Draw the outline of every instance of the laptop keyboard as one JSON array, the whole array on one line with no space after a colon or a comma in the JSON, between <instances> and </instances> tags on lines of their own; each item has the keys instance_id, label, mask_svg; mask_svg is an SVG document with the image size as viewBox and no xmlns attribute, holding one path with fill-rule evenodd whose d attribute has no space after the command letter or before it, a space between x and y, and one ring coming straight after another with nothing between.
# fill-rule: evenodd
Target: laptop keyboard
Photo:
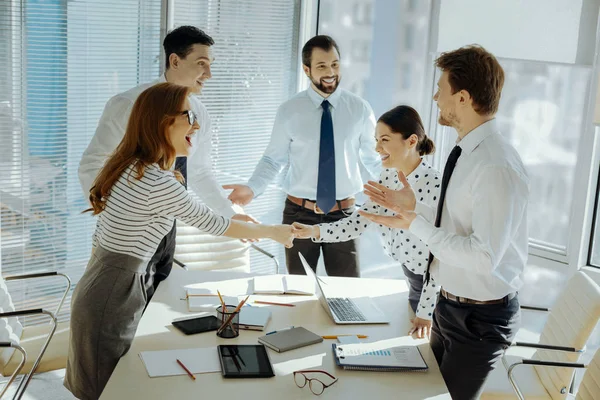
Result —
<instances>
[{"instance_id":1,"label":"laptop keyboard","mask_svg":"<svg viewBox=\"0 0 600 400\"><path fill-rule=\"evenodd\" d=\"M347 298L327 298L328 303L332 311L340 321L366 321L365 316L358 310L353 302Z\"/></svg>"}]
</instances>

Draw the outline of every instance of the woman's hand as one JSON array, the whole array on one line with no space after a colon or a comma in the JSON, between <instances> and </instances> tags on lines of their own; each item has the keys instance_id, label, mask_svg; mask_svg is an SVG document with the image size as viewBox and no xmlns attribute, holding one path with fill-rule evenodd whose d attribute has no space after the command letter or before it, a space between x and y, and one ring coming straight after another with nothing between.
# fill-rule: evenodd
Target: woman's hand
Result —
<instances>
[{"instance_id":1,"label":"woman's hand","mask_svg":"<svg viewBox=\"0 0 600 400\"><path fill-rule=\"evenodd\" d=\"M403 188L399 190L393 190L373 181L368 181L368 183L364 185L364 194L368 196L370 200L382 206L397 212L400 211L414 211L416 204L416 197L414 192L407 180L403 172L398 171L398 175L401 182L403 184Z\"/></svg>"},{"instance_id":2,"label":"woman's hand","mask_svg":"<svg viewBox=\"0 0 600 400\"><path fill-rule=\"evenodd\" d=\"M370 213L360 210L358 214L364 217L375 223L386 226L392 228L403 229L408 230L412 222L413 222L417 215L414 211L396 211L396 215L392 216L386 216Z\"/></svg>"},{"instance_id":3,"label":"woman's hand","mask_svg":"<svg viewBox=\"0 0 600 400\"><path fill-rule=\"evenodd\" d=\"M429 338L431 330L431 320L427 320L419 318L420 317L416 317L411 320L412 324L412 327L408 333L409 335L416 334L417 338L421 339L426 337Z\"/></svg>"},{"instance_id":4,"label":"woman's hand","mask_svg":"<svg viewBox=\"0 0 600 400\"><path fill-rule=\"evenodd\" d=\"M320 235L320 228L316 225L307 225L296 222L295 221L292 225L294 229L294 233L296 238L303 239L318 238Z\"/></svg>"},{"instance_id":5,"label":"woman's hand","mask_svg":"<svg viewBox=\"0 0 600 400\"><path fill-rule=\"evenodd\" d=\"M293 240L295 237L294 232L294 228L290 225L274 225L270 227L271 234L270 238L282 244L287 248L293 247Z\"/></svg>"}]
</instances>

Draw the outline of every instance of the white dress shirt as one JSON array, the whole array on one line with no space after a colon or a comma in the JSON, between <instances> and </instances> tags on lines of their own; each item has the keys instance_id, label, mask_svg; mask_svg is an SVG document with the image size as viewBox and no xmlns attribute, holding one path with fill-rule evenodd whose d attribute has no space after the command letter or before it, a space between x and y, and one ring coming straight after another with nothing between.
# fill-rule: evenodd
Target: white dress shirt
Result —
<instances>
[{"instance_id":1,"label":"white dress shirt","mask_svg":"<svg viewBox=\"0 0 600 400\"><path fill-rule=\"evenodd\" d=\"M376 224L378 231L382 236L384 249L387 254L395 260L404 265L415 274L424 275L429 257L429 249L419 238L409 231L398 229ZM435 209L437 205L441 188L441 178L440 173L423 160L415 170L407 176L407 180L417 195L417 200ZM358 214L358 210L350 216L333 223L319 224L321 238L312 240L316 242L337 242L351 240L360 236L373 222ZM423 287L416 313L419 318L431 320L440 286L436 284L435 279L430 279L429 284ZM380 174L379 183L390 189L399 190L403 188L395 169L386 169ZM394 212L368 200L360 209L376 215L394 216Z\"/></svg>"},{"instance_id":2,"label":"white dress shirt","mask_svg":"<svg viewBox=\"0 0 600 400\"><path fill-rule=\"evenodd\" d=\"M106 105L93 138L82 156L78 171L80 181L86 200L89 196L89 192L100 170L121 141L124 136L131 111L138 96L146 89L158 83L166 82L164 75L155 81L138 86L111 98ZM190 107L197 115L200 128L197 134L192 137L192 149L187 161L187 179L188 185L203 202L213 210L226 217L232 217L235 213L224 191L215 178L211 163L211 128L210 117L205 107L195 95L189 95Z\"/></svg>"},{"instance_id":3,"label":"white dress shirt","mask_svg":"<svg viewBox=\"0 0 600 400\"><path fill-rule=\"evenodd\" d=\"M381 170L380 158L375 151L374 127L376 122L371 108L366 101L346 90L338 89L326 99L320 96L314 89L310 88L297 94L279 107L275 120L270 142L248 183L255 196L262 194L270 182L289 164L282 189L288 194L299 198L316 199L318 178L320 133L321 119L323 111L321 105L324 100L329 100L333 123L335 156L336 199L340 200L353 196L362 190L361 163L373 178L377 177Z\"/></svg>"},{"instance_id":4,"label":"white dress shirt","mask_svg":"<svg viewBox=\"0 0 600 400\"><path fill-rule=\"evenodd\" d=\"M529 179L520 157L517 152L498 131L495 119L481 125L469 133L456 144L463 148L446 191L446 196L442 211L441 227L437 228L433 225L435 211L425 204L418 203L416 210L418 214L409 229L428 245L435 258L431 267L432 277L447 291L455 295L482 301L499 299L520 289L523 283L523 273L528 253L527 209L529 194Z\"/></svg>"}]
</instances>

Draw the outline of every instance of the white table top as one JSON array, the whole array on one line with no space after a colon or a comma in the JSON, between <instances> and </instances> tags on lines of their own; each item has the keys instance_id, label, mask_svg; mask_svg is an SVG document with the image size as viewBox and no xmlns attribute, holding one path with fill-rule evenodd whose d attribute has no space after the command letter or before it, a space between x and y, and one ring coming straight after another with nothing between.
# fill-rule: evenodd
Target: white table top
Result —
<instances>
[{"instance_id":1,"label":"white table top","mask_svg":"<svg viewBox=\"0 0 600 400\"><path fill-rule=\"evenodd\" d=\"M212 332L186 336L172 326L171 321L176 318L199 313L188 313L184 286L219 288L222 294L231 295L249 294L251 289L250 275L223 271L185 271L175 267L167 280L162 282L141 320L130 351L120 360L100 399L192 399L196 398L217 399L314 399L308 387L300 389L294 384L293 371L301 369L323 369L340 379L334 385L326 389L319 399L451 399L427 341L414 339L406 335L410 327L406 282L400 280L337 278L322 277L328 285L327 293L340 293L348 297L371 296L391 319L390 325L335 325L314 296L251 296L249 302L256 299L295 303L297 307L268 306L272 313L272 317L264 332L242 330L238 339L220 339ZM331 345L336 340L325 340L321 343L282 353L268 350L276 377L260 379L224 379L220 373L197 374L195 382L186 375L150 379L139 355L141 351L207 347L223 344L257 344L257 338L266 332L292 326L304 327L320 335L329 335L346 333L370 335L367 341L395 338L397 344L417 344L430 369L426 372L386 372L346 371L336 366L332 354Z\"/></svg>"}]
</instances>

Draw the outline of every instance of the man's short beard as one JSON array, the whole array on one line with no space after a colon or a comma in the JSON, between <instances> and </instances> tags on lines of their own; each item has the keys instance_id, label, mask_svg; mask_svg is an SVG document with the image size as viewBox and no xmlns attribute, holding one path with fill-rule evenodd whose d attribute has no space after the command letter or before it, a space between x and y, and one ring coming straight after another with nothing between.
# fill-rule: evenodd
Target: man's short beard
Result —
<instances>
[{"instance_id":1,"label":"man's short beard","mask_svg":"<svg viewBox=\"0 0 600 400\"><path fill-rule=\"evenodd\" d=\"M331 94L335 92L337 89L339 85L340 81L340 77L336 75L335 78L335 83L333 87L332 88L326 87L322 84L321 80L317 81L314 80L311 73L310 78L310 79L313 84L316 88L322 92L327 94Z\"/></svg>"}]
</instances>

